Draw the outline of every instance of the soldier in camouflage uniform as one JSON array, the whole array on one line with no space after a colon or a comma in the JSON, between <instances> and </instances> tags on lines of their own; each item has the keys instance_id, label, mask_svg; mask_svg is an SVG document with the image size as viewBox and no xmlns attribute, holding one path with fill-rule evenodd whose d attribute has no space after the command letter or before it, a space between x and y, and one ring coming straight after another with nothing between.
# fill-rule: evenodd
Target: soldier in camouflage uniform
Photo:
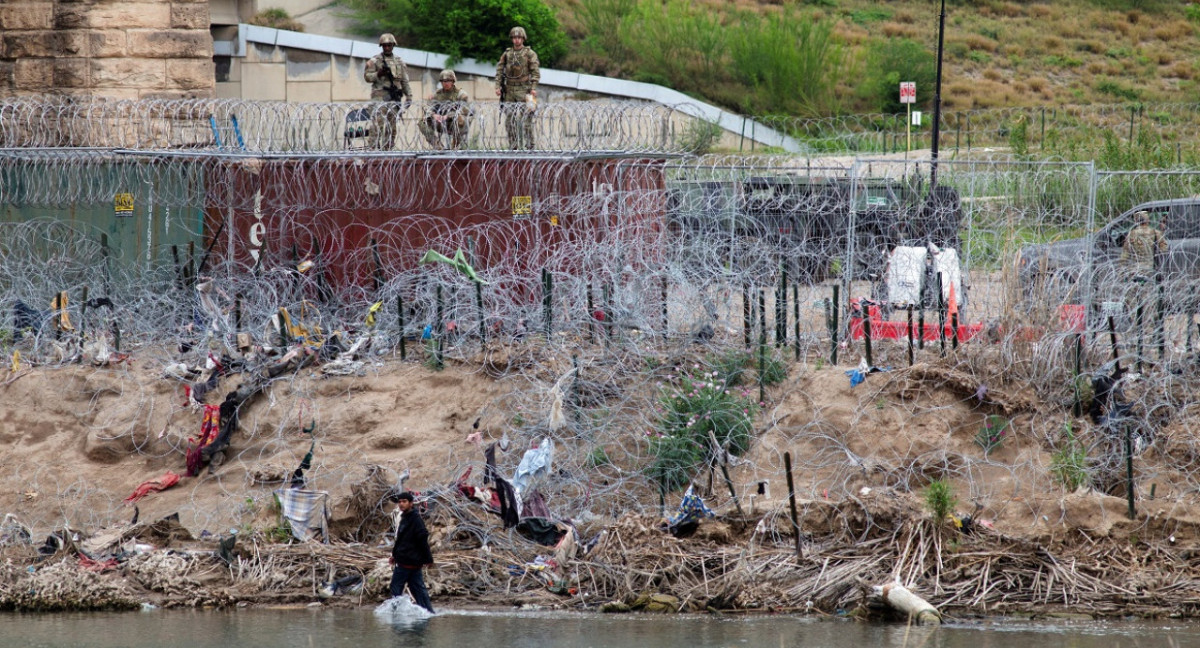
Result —
<instances>
[{"instance_id":1,"label":"soldier in camouflage uniform","mask_svg":"<svg viewBox=\"0 0 1200 648\"><path fill-rule=\"evenodd\" d=\"M385 33L380 36L379 43L383 51L369 60L364 68L364 80L371 85L371 100L385 102L376 107L373 117L374 129L371 146L381 150L391 150L394 146L397 120L412 101L412 95L406 66L401 59L392 54L397 41L391 33Z\"/></svg>"},{"instance_id":2,"label":"soldier in camouflage uniform","mask_svg":"<svg viewBox=\"0 0 1200 648\"><path fill-rule=\"evenodd\" d=\"M514 47L506 49L498 62L496 70L496 94L500 97L508 141L511 149L534 149L532 118L536 103L536 87L540 80L540 65L536 53L530 48L525 46L526 32L522 27L514 27L509 32Z\"/></svg>"},{"instance_id":3,"label":"soldier in camouflage uniform","mask_svg":"<svg viewBox=\"0 0 1200 648\"><path fill-rule=\"evenodd\" d=\"M429 104L426 109L426 115L418 127L421 133L435 150L445 149L444 136L449 135L449 148L456 150L461 148L467 137L469 125L468 120L472 113L467 93L456 87L456 76L453 70L442 70L439 77L440 85L439 91L429 97Z\"/></svg>"},{"instance_id":4,"label":"soldier in camouflage uniform","mask_svg":"<svg viewBox=\"0 0 1200 648\"><path fill-rule=\"evenodd\" d=\"M1131 269L1139 275L1145 278L1150 278L1158 267L1158 262L1167 250L1167 242L1162 232L1150 224L1150 213L1144 210L1136 213L1135 218L1137 224L1128 232L1120 258L1129 264Z\"/></svg>"}]
</instances>

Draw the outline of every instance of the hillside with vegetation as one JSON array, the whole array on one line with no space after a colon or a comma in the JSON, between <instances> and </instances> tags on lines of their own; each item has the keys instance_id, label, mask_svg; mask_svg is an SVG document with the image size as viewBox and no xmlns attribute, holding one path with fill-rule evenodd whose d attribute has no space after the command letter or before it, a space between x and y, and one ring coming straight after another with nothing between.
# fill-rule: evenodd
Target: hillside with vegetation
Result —
<instances>
[{"instance_id":1,"label":"hillside with vegetation","mask_svg":"<svg viewBox=\"0 0 1200 648\"><path fill-rule=\"evenodd\" d=\"M544 65L665 85L743 113L813 117L855 113L899 111L897 83L917 81L918 108L931 104L935 77L939 4L936 0L814 0L802 1L740 0L734 3L709 0L548 0L554 20L535 11L541 0L500 3L476 0L443 10L424 0L343 0L357 15L364 34L393 28L412 46L433 46L462 55L494 58L504 44L505 33L480 39L481 31L464 27L477 18L493 25L536 15L538 23L530 28L530 45L546 53ZM1200 45L1200 3L1180 0L1069 0L1050 2L999 0L950 0L946 3L943 108L957 110L1019 106L1194 102ZM447 46L453 32L471 37L471 43ZM449 25L460 24L431 36L428 24ZM432 22L424 14L439 11Z\"/></svg>"}]
</instances>

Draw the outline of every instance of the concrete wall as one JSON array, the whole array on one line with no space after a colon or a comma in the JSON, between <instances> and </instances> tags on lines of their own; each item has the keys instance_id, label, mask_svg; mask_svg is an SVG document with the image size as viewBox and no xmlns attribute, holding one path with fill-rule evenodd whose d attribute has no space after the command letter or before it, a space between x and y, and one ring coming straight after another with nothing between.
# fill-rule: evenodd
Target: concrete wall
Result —
<instances>
[{"instance_id":1,"label":"concrete wall","mask_svg":"<svg viewBox=\"0 0 1200 648\"><path fill-rule=\"evenodd\" d=\"M6 0L0 4L0 97L50 93L130 99L212 97L214 92L213 47L208 0Z\"/></svg>"}]
</instances>

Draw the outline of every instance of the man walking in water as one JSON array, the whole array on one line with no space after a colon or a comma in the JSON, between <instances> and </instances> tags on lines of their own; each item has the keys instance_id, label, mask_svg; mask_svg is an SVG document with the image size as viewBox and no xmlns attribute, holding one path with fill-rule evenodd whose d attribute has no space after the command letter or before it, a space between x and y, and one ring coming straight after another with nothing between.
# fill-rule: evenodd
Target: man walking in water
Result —
<instances>
[{"instance_id":1,"label":"man walking in water","mask_svg":"<svg viewBox=\"0 0 1200 648\"><path fill-rule=\"evenodd\" d=\"M406 491L397 495L397 505L400 512L400 519L392 552L389 562L393 567L393 573L389 588L391 597L397 597L402 594L406 585L416 604L426 609L430 612L434 612L423 578L422 567L433 563L431 552L428 542L428 532L419 513L414 507L414 499L411 492Z\"/></svg>"}]
</instances>

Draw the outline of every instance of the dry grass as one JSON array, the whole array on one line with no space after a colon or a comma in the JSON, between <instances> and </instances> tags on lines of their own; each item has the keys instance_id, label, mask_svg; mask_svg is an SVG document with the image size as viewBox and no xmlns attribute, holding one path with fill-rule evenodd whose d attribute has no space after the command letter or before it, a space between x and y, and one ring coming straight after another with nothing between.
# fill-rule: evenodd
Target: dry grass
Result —
<instances>
[{"instance_id":1,"label":"dry grass","mask_svg":"<svg viewBox=\"0 0 1200 648\"><path fill-rule=\"evenodd\" d=\"M1121 3L1092 0L982 0L970 3L948 3L946 10L945 89L955 84L953 92L943 92L944 106L956 109L991 106L1043 104L1056 101L1064 103L1112 103L1120 100L1095 91L1096 79L1107 76L1120 85L1138 89L1141 100L1149 102L1193 102L1198 90L1196 60L1200 60L1200 43L1195 22L1189 22L1184 12L1185 2ZM937 41L937 5L926 0L837 0L833 2L797 3L808 16L818 15L835 21L834 36L848 48L851 60L861 60L865 48L883 39L908 38L932 49ZM726 22L734 19L734 11L749 10L765 13L779 11L780 0L701 0L697 3L722 16ZM581 0L549 0L562 14L580 10ZM851 100L842 108L852 112L863 108ZM595 60L590 67L597 70L613 69ZM856 94L853 83L847 83L850 97ZM862 17L880 15L882 5L886 19ZM565 24L573 24L560 15Z\"/></svg>"},{"instance_id":2,"label":"dry grass","mask_svg":"<svg viewBox=\"0 0 1200 648\"><path fill-rule=\"evenodd\" d=\"M1028 7L1028 14L1031 18L1040 19L1047 18L1056 15L1055 9L1048 5L1035 4Z\"/></svg>"},{"instance_id":3,"label":"dry grass","mask_svg":"<svg viewBox=\"0 0 1200 648\"><path fill-rule=\"evenodd\" d=\"M998 47L998 43L994 40L978 34L971 34L966 37L965 42L971 50L991 52L995 52Z\"/></svg>"},{"instance_id":4,"label":"dry grass","mask_svg":"<svg viewBox=\"0 0 1200 648\"><path fill-rule=\"evenodd\" d=\"M1155 27L1152 32L1153 36L1161 41L1168 42L1185 39L1191 36L1194 32L1193 27L1187 22L1183 20L1175 20Z\"/></svg>"},{"instance_id":5,"label":"dry grass","mask_svg":"<svg viewBox=\"0 0 1200 648\"><path fill-rule=\"evenodd\" d=\"M1194 78L1195 71L1195 67L1193 63L1186 61L1179 61L1170 67L1167 76L1178 79L1189 80Z\"/></svg>"},{"instance_id":6,"label":"dry grass","mask_svg":"<svg viewBox=\"0 0 1200 648\"><path fill-rule=\"evenodd\" d=\"M882 24L881 29L883 35L889 38L916 38L920 32L916 27L910 24L906 24L893 21L889 21Z\"/></svg>"}]
</instances>

